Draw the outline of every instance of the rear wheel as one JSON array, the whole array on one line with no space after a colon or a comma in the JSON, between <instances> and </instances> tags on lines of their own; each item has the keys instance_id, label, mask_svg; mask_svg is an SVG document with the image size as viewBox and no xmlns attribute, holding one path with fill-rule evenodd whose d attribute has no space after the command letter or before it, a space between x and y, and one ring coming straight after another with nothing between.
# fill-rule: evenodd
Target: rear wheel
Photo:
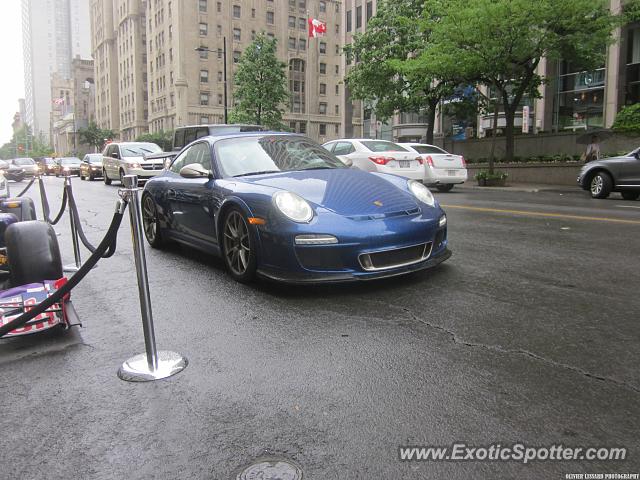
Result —
<instances>
[{"instance_id":1,"label":"rear wheel","mask_svg":"<svg viewBox=\"0 0 640 480\"><path fill-rule=\"evenodd\" d=\"M454 184L438 184L436 187L438 191L443 192L448 192L452 190L454 186Z\"/></svg>"},{"instance_id":2,"label":"rear wheel","mask_svg":"<svg viewBox=\"0 0 640 480\"><path fill-rule=\"evenodd\" d=\"M123 169L120 169L119 174L119 178L122 185L124 185L124 179L125 173Z\"/></svg>"},{"instance_id":3,"label":"rear wheel","mask_svg":"<svg viewBox=\"0 0 640 480\"><path fill-rule=\"evenodd\" d=\"M105 185L111 185L112 181L108 176L106 170L107 169L103 169L103 180Z\"/></svg>"},{"instance_id":4,"label":"rear wheel","mask_svg":"<svg viewBox=\"0 0 640 480\"><path fill-rule=\"evenodd\" d=\"M242 283L248 283L255 279L257 267L256 244L255 238L243 213L237 208L232 208L226 215L223 225L223 234L222 241L224 261L228 271L235 280Z\"/></svg>"},{"instance_id":5,"label":"rear wheel","mask_svg":"<svg viewBox=\"0 0 640 480\"><path fill-rule=\"evenodd\" d=\"M640 198L640 191L628 190L623 190L621 193L623 199L628 200L634 200L638 199L639 196Z\"/></svg>"},{"instance_id":6,"label":"rear wheel","mask_svg":"<svg viewBox=\"0 0 640 480\"><path fill-rule=\"evenodd\" d=\"M16 286L48 280L57 280L63 276L62 262L56 235L52 227L44 222L34 221L14 223L7 230L5 236L6 240L8 261L11 274L11 284Z\"/></svg>"},{"instance_id":7,"label":"rear wheel","mask_svg":"<svg viewBox=\"0 0 640 480\"><path fill-rule=\"evenodd\" d=\"M592 178L590 184L590 191L592 198L602 199L608 197L611 191L613 186L613 182L611 176L607 173L602 171L596 173Z\"/></svg>"},{"instance_id":8,"label":"rear wheel","mask_svg":"<svg viewBox=\"0 0 640 480\"><path fill-rule=\"evenodd\" d=\"M151 196L147 194L142 199L142 211L143 229L147 240L151 247L158 248L162 247L164 243L159 226L156 204Z\"/></svg>"}]
</instances>

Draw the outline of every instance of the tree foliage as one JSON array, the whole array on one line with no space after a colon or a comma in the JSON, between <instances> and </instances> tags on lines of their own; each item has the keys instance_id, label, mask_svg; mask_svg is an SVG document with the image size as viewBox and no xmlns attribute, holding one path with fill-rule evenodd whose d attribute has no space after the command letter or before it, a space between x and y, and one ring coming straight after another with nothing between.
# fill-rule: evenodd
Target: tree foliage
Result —
<instances>
[{"instance_id":1,"label":"tree foliage","mask_svg":"<svg viewBox=\"0 0 640 480\"><path fill-rule=\"evenodd\" d=\"M42 136L33 137L30 126L24 126L15 130L11 140L0 147L0 158L4 160L23 156L34 157L43 157L52 155L53 151Z\"/></svg>"},{"instance_id":2,"label":"tree foliage","mask_svg":"<svg viewBox=\"0 0 640 480\"><path fill-rule=\"evenodd\" d=\"M372 105L378 119L385 120L392 116L395 111L412 112L426 112L428 117L427 141L432 142L436 106L442 98L451 94L457 83L450 77L445 77L421 56L431 41L429 30L422 30L415 16L430 15L424 9L424 0L386 0L378 4L376 15L371 18L364 33L356 33L352 44L344 48L349 62L356 61L345 79L353 97L362 100Z\"/></svg>"},{"instance_id":3,"label":"tree foliage","mask_svg":"<svg viewBox=\"0 0 640 480\"><path fill-rule=\"evenodd\" d=\"M154 143L161 147L163 151L168 152L172 150L173 146L173 131L166 131L162 130L157 132L151 133L146 133L141 135L136 138L136 141L141 142L149 142Z\"/></svg>"},{"instance_id":4,"label":"tree foliage","mask_svg":"<svg viewBox=\"0 0 640 480\"><path fill-rule=\"evenodd\" d=\"M91 122L86 129L79 129L78 131L80 142L86 144L93 146L98 151L102 149L107 139L108 140L112 140L115 138L115 134L112 130L99 128L94 122Z\"/></svg>"},{"instance_id":5,"label":"tree foliage","mask_svg":"<svg viewBox=\"0 0 640 480\"><path fill-rule=\"evenodd\" d=\"M278 60L276 53L276 39L270 39L262 32L245 50L241 56L234 79L235 89L234 93L235 105L230 114L229 118L232 123L248 123L268 126L269 128L278 129L283 127L282 117L283 107L289 96L287 87L286 64Z\"/></svg>"},{"instance_id":6,"label":"tree foliage","mask_svg":"<svg viewBox=\"0 0 640 480\"><path fill-rule=\"evenodd\" d=\"M431 43L418 59L443 77L458 78L460 82L485 84L493 88L505 114L506 158L512 159L514 151L514 124L515 114L524 96L534 98L538 96L538 88L544 80L536 71L542 58L571 60L572 64L583 69L592 69L603 64L607 44L612 41L611 33L619 20L609 10L607 0L426 0L426 14L422 20L422 30L429 33Z\"/></svg>"},{"instance_id":7,"label":"tree foliage","mask_svg":"<svg viewBox=\"0 0 640 480\"><path fill-rule=\"evenodd\" d=\"M640 135L640 103L639 103L623 107L617 115L612 128L615 132L630 135Z\"/></svg>"}]
</instances>

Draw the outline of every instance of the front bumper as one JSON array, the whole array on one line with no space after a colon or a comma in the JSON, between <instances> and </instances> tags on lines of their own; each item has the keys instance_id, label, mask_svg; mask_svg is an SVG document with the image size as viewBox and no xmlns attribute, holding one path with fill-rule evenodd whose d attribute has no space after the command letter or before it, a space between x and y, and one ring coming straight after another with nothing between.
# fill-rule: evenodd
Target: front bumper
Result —
<instances>
[{"instance_id":1,"label":"front bumper","mask_svg":"<svg viewBox=\"0 0 640 480\"><path fill-rule=\"evenodd\" d=\"M163 170L161 166L159 168L151 170L146 169L142 168L124 168L125 174L130 175L137 175L139 179L147 179L152 178L162 173Z\"/></svg>"}]
</instances>

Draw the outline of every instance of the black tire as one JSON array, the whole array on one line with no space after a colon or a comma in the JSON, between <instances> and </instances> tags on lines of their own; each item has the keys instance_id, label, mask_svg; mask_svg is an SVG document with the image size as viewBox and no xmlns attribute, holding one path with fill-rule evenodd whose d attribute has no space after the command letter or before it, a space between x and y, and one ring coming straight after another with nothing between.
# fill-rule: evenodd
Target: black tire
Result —
<instances>
[{"instance_id":1,"label":"black tire","mask_svg":"<svg viewBox=\"0 0 640 480\"><path fill-rule=\"evenodd\" d=\"M592 198L601 199L607 198L611 192L613 187L613 181L610 175L604 171L600 171L595 173L591 179L589 184L590 186L590 191Z\"/></svg>"},{"instance_id":2,"label":"black tire","mask_svg":"<svg viewBox=\"0 0 640 480\"><path fill-rule=\"evenodd\" d=\"M5 236L7 248L7 253L12 285L16 286L39 282L46 280L57 280L63 276L63 270L60 252L55 232L51 226L43 222L35 221L28 221L14 224L7 229Z\"/></svg>"},{"instance_id":3,"label":"black tire","mask_svg":"<svg viewBox=\"0 0 640 480\"><path fill-rule=\"evenodd\" d=\"M143 225L143 230L148 243L153 248L161 248L165 243L162 233L159 227L157 208L153 199L150 194L145 194L142 198L141 204Z\"/></svg>"},{"instance_id":4,"label":"black tire","mask_svg":"<svg viewBox=\"0 0 640 480\"><path fill-rule=\"evenodd\" d=\"M637 200L640 196L640 191L628 190L622 190L621 193L622 198L626 200Z\"/></svg>"},{"instance_id":5,"label":"black tire","mask_svg":"<svg viewBox=\"0 0 640 480\"><path fill-rule=\"evenodd\" d=\"M125 173L123 169L120 169L119 174L119 178L121 185L125 186L124 185L124 179Z\"/></svg>"},{"instance_id":6,"label":"black tire","mask_svg":"<svg viewBox=\"0 0 640 480\"><path fill-rule=\"evenodd\" d=\"M452 190L454 186L454 184L440 184L436 185L437 190L441 192L448 192Z\"/></svg>"},{"instance_id":7,"label":"black tire","mask_svg":"<svg viewBox=\"0 0 640 480\"><path fill-rule=\"evenodd\" d=\"M6 199L5 203L4 212L13 214L17 217L19 222L37 220L35 206L33 200L28 197L21 197L19 198L12 198ZM14 204L15 203L19 204L16 206L7 206L10 204Z\"/></svg>"},{"instance_id":8,"label":"black tire","mask_svg":"<svg viewBox=\"0 0 640 480\"><path fill-rule=\"evenodd\" d=\"M105 185L111 185L112 181L108 176L107 173L105 169L103 169L103 181Z\"/></svg>"},{"instance_id":9,"label":"black tire","mask_svg":"<svg viewBox=\"0 0 640 480\"><path fill-rule=\"evenodd\" d=\"M228 210L222 223L222 233L221 238L223 259L227 270L234 279L241 283L250 283L256 278L257 260L256 250L257 244L255 232L244 214L239 208L234 207Z\"/></svg>"},{"instance_id":10,"label":"black tire","mask_svg":"<svg viewBox=\"0 0 640 480\"><path fill-rule=\"evenodd\" d=\"M85 180L85 177L82 175L80 175L80 180Z\"/></svg>"}]
</instances>

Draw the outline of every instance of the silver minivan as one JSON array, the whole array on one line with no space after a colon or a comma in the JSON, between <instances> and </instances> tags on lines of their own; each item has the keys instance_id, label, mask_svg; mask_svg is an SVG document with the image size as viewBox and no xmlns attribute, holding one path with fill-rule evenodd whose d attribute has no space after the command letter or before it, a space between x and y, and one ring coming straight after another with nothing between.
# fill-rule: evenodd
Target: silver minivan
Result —
<instances>
[{"instance_id":1,"label":"silver minivan","mask_svg":"<svg viewBox=\"0 0 640 480\"><path fill-rule=\"evenodd\" d=\"M146 180L161 173L164 167L162 159L146 159L145 156L162 152L162 150L157 144L149 142L118 142L107 145L102 153L103 159L103 179L105 184L110 185L113 180L118 180L122 182L122 178L126 175L137 175L139 180Z\"/></svg>"}]
</instances>

